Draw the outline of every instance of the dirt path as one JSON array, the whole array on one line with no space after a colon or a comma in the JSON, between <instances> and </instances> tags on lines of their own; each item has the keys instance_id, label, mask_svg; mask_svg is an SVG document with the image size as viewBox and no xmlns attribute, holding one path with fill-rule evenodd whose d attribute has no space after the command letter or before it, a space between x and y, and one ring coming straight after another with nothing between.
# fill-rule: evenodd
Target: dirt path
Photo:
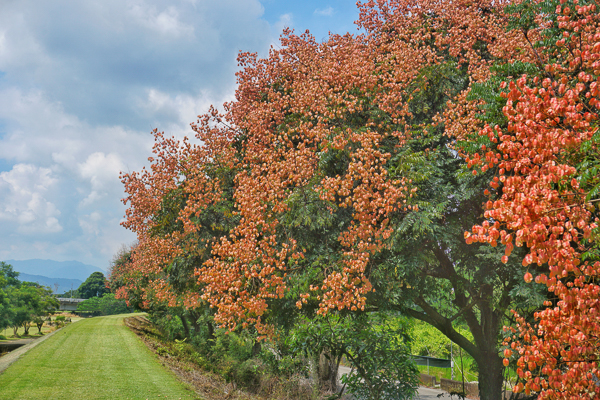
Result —
<instances>
[{"instance_id":1,"label":"dirt path","mask_svg":"<svg viewBox=\"0 0 600 400\"><path fill-rule=\"evenodd\" d=\"M11 343L28 343L8 353L0 358L0 373L7 369L11 364L30 349L36 346L40 343L48 338L59 330L56 330L43 336L38 339L22 339Z\"/></svg>"}]
</instances>

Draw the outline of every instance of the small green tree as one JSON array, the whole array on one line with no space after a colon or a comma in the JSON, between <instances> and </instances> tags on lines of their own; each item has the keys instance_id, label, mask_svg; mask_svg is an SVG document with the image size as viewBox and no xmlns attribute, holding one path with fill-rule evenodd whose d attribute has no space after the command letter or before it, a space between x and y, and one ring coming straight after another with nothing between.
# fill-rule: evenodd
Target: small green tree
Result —
<instances>
[{"instance_id":1,"label":"small green tree","mask_svg":"<svg viewBox=\"0 0 600 400\"><path fill-rule=\"evenodd\" d=\"M102 272L93 272L86 280L86 281L82 283L78 289L79 296L84 299L88 299L92 297L100 297L109 292L109 290L106 286L106 278Z\"/></svg>"},{"instance_id":2,"label":"small green tree","mask_svg":"<svg viewBox=\"0 0 600 400\"><path fill-rule=\"evenodd\" d=\"M39 286L37 290L39 297L35 304L33 321L36 325L38 329L38 333L40 333L43 325L48 316L54 313L54 312L60 305L58 301L52 294L52 289L44 286Z\"/></svg>"},{"instance_id":3,"label":"small green tree","mask_svg":"<svg viewBox=\"0 0 600 400\"><path fill-rule=\"evenodd\" d=\"M296 350L312 358L314 363L315 381L322 384L329 379L329 390L337 390L337 376L341 359L345 356L354 371L341 380L358 399L404 399L413 397L418 387L418 371L409 351L408 319L402 318L391 319L384 313L341 313L311 319L303 318L291 332L291 340Z\"/></svg>"},{"instance_id":4,"label":"small green tree","mask_svg":"<svg viewBox=\"0 0 600 400\"><path fill-rule=\"evenodd\" d=\"M21 285L17 278L19 273L13 270L11 265L0 261L0 331L10 326L14 311L12 308L9 295L9 291L11 287Z\"/></svg>"},{"instance_id":5,"label":"small green tree","mask_svg":"<svg viewBox=\"0 0 600 400\"><path fill-rule=\"evenodd\" d=\"M27 282L23 282L18 286L11 286L8 295L10 303L10 324L13 328L14 335L17 336L18 328L23 327L25 335L29 334L29 329L32 323L36 324L40 333L44 318L59 306L58 302L52 295L52 291L50 288L41 286L35 283Z\"/></svg>"}]
</instances>

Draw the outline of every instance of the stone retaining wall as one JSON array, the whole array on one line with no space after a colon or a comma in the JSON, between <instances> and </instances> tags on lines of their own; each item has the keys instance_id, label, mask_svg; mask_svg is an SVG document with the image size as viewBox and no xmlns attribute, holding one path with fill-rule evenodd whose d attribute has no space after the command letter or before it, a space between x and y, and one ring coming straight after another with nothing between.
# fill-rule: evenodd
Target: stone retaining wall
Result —
<instances>
[{"instance_id":1,"label":"stone retaining wall","mask_svg":"<svg viewBox=\"0 0 600 400\"><path fill-rule=\"evenodd\" d=\"M421 373L420 374L420 381L421 385L429 387L435 387L436 385L436 377L434 376L429 375Z\"/></svg>"},{"instance_id":2,"label":"stone retaining wall","mask_svg":"<svg viewBox=\"0 0 600 400\"><path fill-rule=\"evenodd\" d=\"M447 379L442 378L440 384L440 388L445 391L450 392L463 392L463 382ZM479 391L477 383L471 383L465 382L464 385L465 395L472 399L479 399Z\"/></svg>"}]
</instances>

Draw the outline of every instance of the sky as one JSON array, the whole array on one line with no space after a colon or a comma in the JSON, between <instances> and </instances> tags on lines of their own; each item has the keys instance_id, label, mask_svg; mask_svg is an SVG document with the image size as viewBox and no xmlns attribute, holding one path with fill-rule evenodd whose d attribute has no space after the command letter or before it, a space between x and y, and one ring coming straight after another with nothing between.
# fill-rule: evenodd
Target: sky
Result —
<instances>
[{"instance_id":1,"label":"sky","mask_svg":"<svg viewBox=\"0 0 600 400\"><path fill-rule=\"evenodd\" d=\"M266 55L270 46L276 45L284 26L301 33L308 29L318 40L326 39L329 33L355 33L358 11L354 0L260 0L123 0L83 1L1 0L0 5L0 260L49 259L60 261L75 260L107 270L116 251L135 242L135 235L120 226L126 209L120 200L125 196L119 173L138 171L147 164L153 143L152 129L164 131L166 136L192 136L190 124L212 104L218 105L233 99L235 88L236 56L240 50Z\"/></svg>"}]
</instances>

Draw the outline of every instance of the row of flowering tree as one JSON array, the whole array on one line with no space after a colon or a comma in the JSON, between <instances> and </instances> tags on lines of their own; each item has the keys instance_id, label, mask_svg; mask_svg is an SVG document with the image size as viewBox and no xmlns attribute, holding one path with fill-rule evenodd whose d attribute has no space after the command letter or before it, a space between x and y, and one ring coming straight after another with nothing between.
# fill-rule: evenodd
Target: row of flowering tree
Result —
<instances>
[{"instance_id":1,"label":"row of flowering tree","mask_svg":"<svg viewBox=\"0 0 600 400\"><path fill-rule=\"evenodd\" d=\"M197 140L176 141L155 131L156 143L150 169L123 176L129 207L124 225L138 235L139 242L127 263L112 272L111 280L118 283L118 295L147 308L169 307L196 323L200 315L214 312L214 322L232 329L240 325L270 336L284 320L303 314L310 318L345 312L398 311L431 324L468 352L479 366L480 399L500 399L503 390L502 327L515 322L505 336L505 365L514 356L520 381L514 388L555 398L597 393L598 272L595 205L598 189L597 107L600 36L596 3L571 1L380 0L359 4L361 35L332 35L320 44L308 33L298 36L285 30L280 46L263 59L248 53L240 54L236 101L225 104L223 113L213 109L192 125ZM471 342L454 328L456 321L466 324L474 337ZM526 319L532 310L540 308L534 319ZM533 273L542 285L529 284Z\"/></svg>"}]
</instances>

